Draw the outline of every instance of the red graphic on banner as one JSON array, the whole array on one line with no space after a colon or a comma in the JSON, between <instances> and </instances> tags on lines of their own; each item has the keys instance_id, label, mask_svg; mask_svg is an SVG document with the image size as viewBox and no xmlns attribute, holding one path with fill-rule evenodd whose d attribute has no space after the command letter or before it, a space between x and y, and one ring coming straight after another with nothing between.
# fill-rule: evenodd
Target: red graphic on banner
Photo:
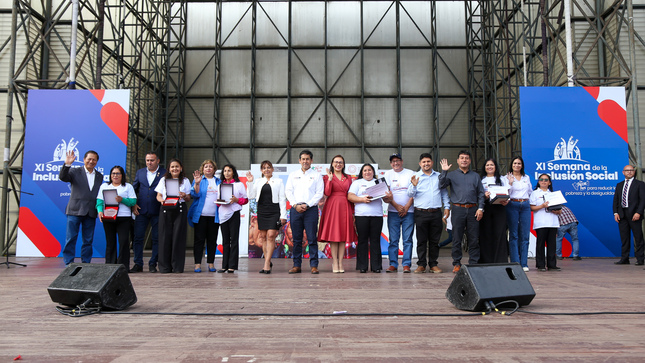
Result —
<instances>
[{"instance_id":1,"label":"red graphic on banner","mask_svg":"<svg viewBox=\"0 0 645 363\"><path fill-rule=\"evenodd\" d=\"M29 228L21 229L38 250L46 257L57 257L61 250L61 246L59 242L34 214L29 208L21 207L20 210L20 220L22 226L29 226Z\"/></svg>"},{"instance_id":2,"label":"red graphic on banner","mask_svg":"<svg viewBox=\"0 0 645 363\"><path fill-rule=\"evenodd\" d=\"M127 144L127 131L128 119L129 115L118 103L110 102L105 104L101 110L101 118L105 123L119 138L124 144Z\"/></svg>"},{"instance_id":3,"label":"red graphic on banner","mask_svg":"<svg viewBox=\"0 0 645 363\"><path fill-rule=\"evenodd\" d=\"M105 90L89 90L97 99L100 103L102 101L105 95Z\"/></svg>"},{"instance_id":4,"label":"red graphic on banner","mask_svg":"<svg viewBox=\"0 0 645 363\"><path fill-rule=\"evenodd\" d=\"M626 112L621 106L614 101L610 100L605 100L600 103L598 110L598 114L601 119L610 127L628 144L628 135L627 124L625 121L627 117Z\"/></svg>"},{"instance_id":5,"label":"red graphic on banner","mask_svg":"<svg viewBox=\"0 0 645 363\"><path fill-rule=\"evenodd\" d=\"M598 99L598 97L600 93L600 88L598 87L583 87L594 99Z\"/></svg>"}]
</instances>

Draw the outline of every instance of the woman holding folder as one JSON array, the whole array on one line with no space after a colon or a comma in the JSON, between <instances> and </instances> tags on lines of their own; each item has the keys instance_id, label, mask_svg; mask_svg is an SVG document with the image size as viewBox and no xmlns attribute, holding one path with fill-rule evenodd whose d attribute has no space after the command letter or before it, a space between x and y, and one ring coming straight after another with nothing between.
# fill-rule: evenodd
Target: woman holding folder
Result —
<instances>
[{"instance_id":1,"label":"woman holding folder","mask_svg":"<svg viewBox=\"0 0 645 363\"><path fill-rule=\"evenodd\" d=\"M482 182L485 193L485 204L483 216L479 223L479 234L480 256L479 263L508 263L507 223L506 206L509 202L508 195L509 184L507 178L501 178L498 164L494 158L489 158L485 163L481 172ZM500 197L493 202L491 199L491 194L495 199L495 191L504 192L505 200Z\"/></svg>"},{"instance_id":2,"label":"woman holding folder","mask_svg":"<svg viewBox=\"0 0 645 363\"><path fill-rule=\"evenodd\" d=\"M530 198L531 209L534 213L533 220L533 228L536 232L536 268L540 271L546 271L546 267L550 271L559 271L562 269L557 267L556 250L556 238L557 232L560 226L558 215L560 214L560 210L548 210L549 204L547 200L547 194L553 191L551 177L547 174L540 174L537 184ZM545 259L545 243L546 245L546 262Z\"/></svg>"},{"instance_id":3,"label":"woman holding folder","mask_svg":"<svg viewBox=\"0 0 645 363\"><path fill-rule=\"evenodd\" d=\"M222 269L217 271L220 273L233 273L238 269L239 253L239 238L241 218L240 213L242 206L248 203L245 185L240 180L236 168L230 164L226 164L222 170L222 184L220 184L220 199L222 201L218 209L219 221L222 234L223 253L222 264Z\"/></svg>"},{"instance_id":4,"label":"woman holding folder","mask_svg":"<svg viewBox=\"0 0 645 363\"><path fill-rule=\"evenodd\" d=\"M186 202L190 200L191 183L184 175L183 166L179 160L174 158L170 160L167 173L160 180L155 190L157 193L157 200L162 204L160 212L159 225L159 258L158 262L161 273L183 273L185 264L187 221L187 210Z\"/></svg>"},{"instance_id":5,"label":"woman holding folder","mask_svg":"<svg viewBox=\"0 0 645 363\"><path fill-rule=\"evenodd\" d=\"M130 228L132 221L132 213L131 208L137 203L136 194L131 184L126 183L126 178L124 170L121 166L114 166L110 172L109 183L105 183L100 186L98 193L96 206L99 220L103 223L106 239L105 264L123 264L128 272L129 271L130 257ZM118 254L117 251L117 236L118 238Z\"/></svg>"},{"instance_id":6,"label":"woman holding folder","mask_svg":"<svg viewBox=\"0 0 645 363\"><path fill-rule=\"evenodd\" d=\"M358 240L356 262L356 269L363 273L367 273L368 269L375 273L380 273L382 269L382 254L381 250L380 239L383 222L383 210L381 198L372 199L368 193L367 189L376 185L377 180L375 170L371 164L364 164L361 168L358 178L351 185L348 192L348 200L355 204L355 223L358 236Z\"/></svg>"}]
</instances>

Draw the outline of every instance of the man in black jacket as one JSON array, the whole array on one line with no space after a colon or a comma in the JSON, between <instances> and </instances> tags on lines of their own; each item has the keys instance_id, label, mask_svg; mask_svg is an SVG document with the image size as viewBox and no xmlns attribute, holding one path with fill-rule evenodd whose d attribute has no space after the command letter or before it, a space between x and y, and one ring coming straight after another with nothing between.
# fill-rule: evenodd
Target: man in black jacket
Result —
<instances>
[{"instance_id":1,"label":"man in black jacket","mask_svg":"<svg viewBox=\"0 0 645 363\"><path fill-rule=\"evenodd\" d=\"M83 161L84 167L71 167L76 158L74 151L68 151L66 156L65 165L60 169L59 176L60 181L71 183L71 195L66 210L67 219L66 242L63 251L65 265L73 263L76 253L76 243L80 226L82 230L81 262L90 264L93 253L92 244L97 215L96 202L98 191L103 180L103 175L95 169L99 156L96 151L90 150L85 153Z\"/></svg>"},{"instance_id":2,"label":"man in black jacket","mask_svg":"<svg viewBox=\"0 0 645 363\"><path fill-rule=\"evenodd\" d=\"M621 240L621 259L614 264L629 264L629 258L631 234L633 234L634 240L635 257L637 261L635 265L641 265L645 264L644 245L642 227L643 212L645 208L645 183L634 178L635 174L635 167L631 165L626 165L623 170L625 180L617 184L615 191L613 203L613 209L615 221L619 224L619 229Z\"/></svg>"}]
</instances>

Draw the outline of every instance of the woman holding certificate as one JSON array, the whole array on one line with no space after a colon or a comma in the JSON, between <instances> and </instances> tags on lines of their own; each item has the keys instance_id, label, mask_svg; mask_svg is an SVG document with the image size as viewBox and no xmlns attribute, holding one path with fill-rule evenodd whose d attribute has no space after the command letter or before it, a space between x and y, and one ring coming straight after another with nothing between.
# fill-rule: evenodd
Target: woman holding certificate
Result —
<instances>
[{"instance_id":1,"label":"woman holding certificate","mask_svg":"<svg viewBox=\"0 0 645 363\"><path fill-rule=\"evenodd\" d=\"M489 158L485 163L481 173L482 181L485 193L485 204L483 216L479 223L479 234L480 256L479 263L508 263L507 223L506 206L508 203L508 189L509 187L507 178L501 178L498 164L495 159ZM505 196L506 199L502 199L501 195Z\"/></svg>"},{"instance_id":2,"label":"woman holding certificate","mask_svg":"<svg viewBox=\"0 0 645 363\"><path fill-rule=\"evenodd\" d=\"M556 238L557 232L560 226L558 215L560 214L560 210L548 211L549 204L547 194L553 191L551 177L547 174L540 174L537 184L530 198L531 209L534 213L533 220L534 218L533 227L536 232L536 268L540 271L546 271L546 267L550 271L559 271L562 269L557 267L556 250ZM546 262L545 259L545 243L546 245Z\"/></svg>"},{"instance_id":3,"label":"woman holding certificate","mask_svg":"<svg viewBox=\"0 0 645 363\"><path fill-rule=\"evenodd\" d=\"M157 200L162 204L160 212L159 225L159 239L158 243L159 249L158 255L159 259L158 262L161 273L183 273L185 264L187 221L187 209L186 202L190 200L191 183L184 175L182 163L179 160L174 158L170 160L167 173L160 180L155 190L157 193Z\"/></svg>"},{"instance_id":4,"label":"woman holding certificate","mask_svg":"<svg viewBox=\"0 0 645 363\"><path fill-rule=\"evenodd\" d=\"M352 182L351 178L345 173L345 160L340 154L333 158L330 166L327 170L327 175L323 177L324 187L324 195L328 197L324 205L320 219L318 238L319 241L329 242L333 261L333 265L332 269L334 273L345 273L342 262L345 252L346 243L351 243L357 241L357 238L353 221L354 208L352 203L348 199L348 192Z\"/></svg>"},{"instance_id":5,"label":"woman holding certificate","mask_svg":"<svg viewBox=\"0 0 645 363\"><path fill-rule=\"evenodd\" d=\"M193 175L194 181L190 192L193 202L188 212L188 222L190 226L194 228L194 259L195 265L194 272L201 273L201 264L204 253L204 246L206 242L208 270L215 273L214 259L216 254L217 240L219 226L218 205L215 203L218 198L218 191L221 180L215 176L216 166L215 162L211 160L205 160L201 165L199 170L194 171Z\"/></svg>"},{"instance_id":6,"label":"woman holding certificate","mask_svg":"<svg viewBox=\"0 0 645 363\"><path fill-rule=\"evenodd\" d=\"M364 164L361 168L358 178L350 186L347 199L355 205L355 223L358 236L358 240L356 262L356 269L365 274L369 269L375 273L380 273L382 269L382 256L380 242L380 238L383 221L383 208L381 199L372 199L368 192L368 188L376 185L377 180L375 170L371 164Z\"/></svg>"},{"instance_id":7,"label":"woman holding certificate","mask_svg":"<svg viewBox=\"0 0 645 363\"><path fill-rule=\"evenodd\" d=\"M132 213L131 208L137 203L136 194L131 184L127 183L124 170L121 166L114 166L110 172L109 183L105 183L101 185L98 192L96 205L99 219L103 224L106 237L106 241L105 264L123 264L128 272L129 271L130 257L130 228L132 221ZM119 248L117 252L117 236Z\"/></svg>"},{"instance_id":8,"label":"woman holding certificate","mask_svg":"<svg viewBox=\"0 0 645 363\"><path fill-rule=\"evenodd\" d=\"M228 164L222 168L222 184L220 184L220 194L218 202L219 206L218 211L220 227L222 232L223 255L222 264L222 268L217 272L222 273L226 272L231 273L238 269L239 251L240 213L242 206L248 203L245 185L240 182L236 168L232 165Z\"/></svg>"},{"instance_id":9,"label":"woman holding certificate","mask_svg":"<svg viewBox=\"0 0 645 363\"><path fill-rule=\"evenodd\" d=\"M512 159L511 166L512 170L506 177L509 183L510 187L509 193L510 201L507 207L507 219L509 234L509 251L511 263L520 263L524 271L529 271L528 264L528 253L531 218L531 211L529 203L529 198L532 188L529 176L524 173L524 163L522 158L518 156Z\"/></svg>"},{"instance_id":10,"label":"woman holding certificate","mask_svg":"<svg viewBox=\"0 0 645 363\"><path fill-rule=\"evenodd\" d=\"M286 223L286 200L283 181L278 177L273 177L273 173L274 169L270 161L266 160L261 163L261 170L262 176L255 184L253 175L249 172L246 173L249 198L257 200L257 215L258 239L262 245L263 254L265 260L263 269L258 272L264 274L271 274L271 258L275 248L275 240L281 226Z\"/></svg>"}]
</instances>

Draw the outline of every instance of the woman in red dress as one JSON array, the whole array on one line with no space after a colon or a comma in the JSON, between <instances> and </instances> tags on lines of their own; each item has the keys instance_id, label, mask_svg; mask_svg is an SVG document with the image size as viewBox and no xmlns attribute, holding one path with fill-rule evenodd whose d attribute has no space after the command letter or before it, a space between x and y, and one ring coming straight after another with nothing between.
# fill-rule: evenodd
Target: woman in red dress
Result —
<instances>
[{"instance_id":1,"label":"woman in red dress","mask_svg":"<svg viewBox=\"0 0 645 363\"><path fill-rule=\"evenodd\" d=\"M347 200L348 191L352 183L351 178L345 172L345 160L340 154L333 158L330 166L331 170L327 168L327 175L323 177L325 187L323 192L327 198L321 214L318 240L330 243L334 273L344 273L342 262L345 252L346 243L350 243L357 241L357 237L354 226L353 215L353 204Z\"/></svg>"}]
</instances>

